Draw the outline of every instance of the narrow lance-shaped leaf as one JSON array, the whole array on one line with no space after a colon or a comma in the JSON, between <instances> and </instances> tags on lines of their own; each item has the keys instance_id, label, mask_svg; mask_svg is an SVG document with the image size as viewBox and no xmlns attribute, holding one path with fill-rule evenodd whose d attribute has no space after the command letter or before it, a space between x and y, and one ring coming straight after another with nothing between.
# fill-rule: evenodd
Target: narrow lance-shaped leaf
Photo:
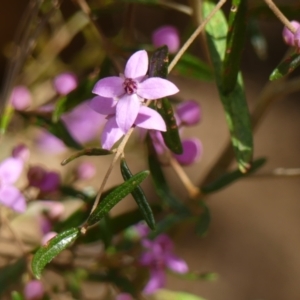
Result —
<instances>
[{"instance_id":1,"label":"narrow lance-shaped leaf","mask_svg":"<svg viewBox=\"0 0 300 300\"><path fill-rule=\"evenodd\" d=\"M174 69L171 74L179 75L183 75L181 76L193 78L205 81L210 81L214 80L214 75L210 66L205 63L197 57L191 54L187 53L185 53L180 59L179 61L174 68Z\"/></svg>"},{"instance_id":2,"label":"narrow lance-shaped leaf","mask_svg":"<svg viewBox=\"0 0 300 300\"><path fill-rule=\"evenodd\" d=\"M0 269L0 295L1 295L8 289L13 285L16 284L26 270L26 262L25 258L22 257L13 263L8 265L1 268Z\"/></svg>"},{"instance_id":3,"label":"narrow lance-shaped leaf","mask_svg":"<svg viewBox=\"0 0 300 300\"><path fill-rule=\"evenodd\" d=\"M246 34L246 28L247 0L232 0L231 8L229 17L228 26L227 42L226 47L225 55L222 72L221 83L221 88L223 93L227 94L234 90L235 86L236 86L238 74L240 69L240 62L244 45Z\"/></svg>"},{"instance_id":4,"label":"narrow lance-shaped leaf","mask_svg":"<svg viewBox=\"0 0 300 300\"><path fill-rule=\"evenodd\" d=\"M53 123L49 118L39 115L33 115L25 113L20 113L23 118L28 121L32 125L34 125L45 129L60 139L64 142L66 146L79 150L81 150L82 146L75 141L66 128L64 124L60 121L56 122L58 123Z\"/></svg>"},{"instance_id":5,"label":"narrow lance-shaped leaf","mask_svg":"<svg viewBox=\"0 0 300 300\"><path fill-rule=\"evenodd\" d=\"M241 73L239 73L237 77L237 82L233 90L229 93L225 95L222 91L221 81L221 75L226 47L227 23L222 11L220 9L212 18L206 27L206 33L208 45L213 65L215 70L216 80L220 96L225 112L227 121L231 136L231 140L239 168L242 172L247 172L250 166L252 160L253 150L253 139L251 127L250 116L246 100ZM204 1L203 8L204 18L208 15L215 6L213 3Z\"/></svg>"},{"instance_id":6,"label":"narrow lance-shaped leaf","mask_svg":"<svg viewBox=\"0 0 300 300\"><path fill-rule=\"evenodd\" d=\"M210 193L215 192L231 184L235 181L236 181L253 173L263 166L265 164L266 160L265 158L259 158L252 163L248 173L244 174L239 170L235 170L231 172L229 172L223 175L219 178L217 179L213 182L201 188L201 191L206 194Z\"/></svg>"},{"instance_id":7,"label":"narrow lance-shaped leaf","mask_svg":"<svg viewBox=\"0 0 300 300\"><path fill-rule=\"evenodd\" d=\"M210 223L211 218L209 209L206 204L202 201L201 200L200 205L202 208L202 212L198 219L196 223L196 232L199 236L204 237L207 233Z\"/></svg>"},{"instance_id":8,"label":"narrow lance-shaped leaf","mask_svg":"<svg viewBox=\"0 0 300 300\"><path fill-rule=\"evenodd\" d=\"M77 158L83 156L99 156L108 155L113 153L113 151L108 150L100 148L87 148L85 149L80 151L76 153L75 153L66 159L64 159L61 163L61 165L65 165Z\"/></svg>"},{"instance_id":9,"label":"narrow lance-shaped leaf","mask_svg":"<svg viewBox=\"0 0 300 300\"><path fill-rule=\"evenodd\" d=\"M171 191L166 181L165 177L161 168L160 162L158 161L157 156L154 149L153 148L150 138L148 138L148 147L149 151L148 162L150 171L152 176L151 177L153 181L155 189L155 190L158 195L166 205L179 212L182 211L186 211L186 209L184 205L177 199Z\"/></svg>"},{"instance_id":10,"label":"narrow lance-shaped leaf","mask_svg":"<svg viewBox=\"0 0 300 300\"><path fill-rule=\"evenodd\" d=\"M134 175L128 180L119 186L117 187L102 200L101 200L99 204L92 214L89 217L87 221L87 225L89 226L93 225L102 219L112 208L114 206L130 193L149 175L149 171L143 171Z\"/></svg>"},{"instance_id":11,"label":"narrow lance-shaped leaf","mask_svg":"<svg viewBox=\"0 0 300 300\"><path fill-rule=\"evenodd\" d=\"M152 210L141 187L137 186L131 193L141 212L145 220L149 227L153 230L155 229L155 221ZM128 180L132 178L132 174L124 158L122 159L121 160L121 173L123 177L124 180Z\"/></svg>"},{"instance_id":12,"label":"narrow lance-shaped leaf","mask_svg":"<svg viewBox=\"0 0 300 300\"><path fill-rule=\"evenodd\" d=\"M300 64L300 54L296 52L291 54L281 62L279 64L271 74L269 79L272 81L275 80L279 79L289 74L295 70Z\"/></svg>"},{"instance_id":13,"label":"narrow lance-shaped leaf","mask_svg":"<svg viewBox=\"0 0 300 300\"><path fill-rule=\"evenodd\" d=\"M49 262L65 249L73 242L76 240L80 233L80 228L72 228L59 234L53 238L44 246L40 248L35 254L32 261L32 270L35 277L39 279L44 268Z\"/></svg>"},{"instance_id":14,"label":"narrow lance-shaped leaf","mask_svg":"<svg viewBox=\"0 0 300 300\"><path fill-rule=\"evenodd\" d=\"M11 300L24 300L23 296L19 293L17 291L13 291L11 294Z\"/></svg>"},{"instance_id":15,"label":"narrow lance-shaped leaf","mask_svg":"<svg viewBox=\"0 0 300 300\"><path fill-rule=\"evenodd\" d=\"M158 105L154 105L154 102L150 107L157 110L161 115L166 123L167 131L162 133L166 146L172 151L177 154L182 154L183 150L179 134L178 129L172 106L167 98L164 98L159 101ZM149 66L149 77L159 77L166 78L168 73L168 65L169 61L168 56L168 50L167 46L163 46L155 51L150 59Z\"/></svg>"}]
</instances>

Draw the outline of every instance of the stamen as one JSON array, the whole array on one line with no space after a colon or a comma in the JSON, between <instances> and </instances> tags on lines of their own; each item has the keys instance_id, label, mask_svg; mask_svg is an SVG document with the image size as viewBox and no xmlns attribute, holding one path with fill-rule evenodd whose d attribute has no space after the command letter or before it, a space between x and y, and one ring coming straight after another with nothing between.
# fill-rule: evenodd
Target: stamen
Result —
<instances>
[{"instance_id":1,"label":"stamen","mask_svg":"<svg viewBox=\"0 0 300 300\"><path fill-rule=\"evenodd\" d=\"M136 92L137 88L137 84L134 80L130 78L126 78L124 81L123 86L126 93L130 95Z\"/></svg>"}]
</instances>

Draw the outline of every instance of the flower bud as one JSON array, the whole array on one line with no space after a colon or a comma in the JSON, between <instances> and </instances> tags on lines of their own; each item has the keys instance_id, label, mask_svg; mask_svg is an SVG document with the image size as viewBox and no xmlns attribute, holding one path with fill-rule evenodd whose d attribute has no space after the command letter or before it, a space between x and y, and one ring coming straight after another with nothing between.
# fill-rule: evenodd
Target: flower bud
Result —
<instances>
[{"instance_id":1,"label":"flower bud","mask_svg":"<svg viewBox=\"0 0 300 300\"><path fill-rule=\"evenodd\" d=\"M45 130L41 130L35 139L35 142L39 150L46 153L57 154L59 154L66 151L67 149L64 143L58 138L47 131Z\"/></svg>"},{"instance_id":2,"label":"flower bud","mask_svg":"<svg viewBox=\"0 0 300 300\"><path fill-rule=\"evenodd\" d=\"M51 232L46 233L43 237L41 243L41 245L45 245L53 238L58 234L55 232L49 231Z\"/></svg>"},{"instance_id":3,"label":"flower bud","mask_svg":"<svg viewBox=\"0 0 300 300\"><path fill-rule=\"evenodd\" d=\"M298 46L296 45L295 44L295 34L290 31L287 27L284 27L283 32L282 31L283 38L286 44L288 44L290 46ZM300 23L297 21L290 21L291 25L297 30L300 26Z\"/></svg>"},{"instance_id":4,"label":"flower bud","mask_svg":"<svg viewBox=\"0 0 300 300\"><path fill-rule=\"evenodd\" d=\"M38 300L42 299L45 292L44 289L42 282L38 280L33 280L29 282L28 282L25 287L24 290L24 295L26 300Z\"/></svg>"},{"instance_id":5,"label":"flower bud","mask_svg":"<svg viewBox=\"0 0 300 300\"><path fill-rule=\"evenodd\" d=\"M203 151L202 144L199 139L195 138L191 138L182 141L183 151L183 153L179 155L174 155L174 156L179 163L183 165L188 165L192 164L198 160L201 156Z\"/></svg>"},{"instance_id":6,"label":"flower bud","mask_svg":"<svg viewBox=\"0 0 300 300\"><path fill-rule=\"evenodd\" d=\"M75 74L70 72L66 72L59 75L54 78L53 83L54 88L58 94L62 95L66 95L72 91L77 88L78 84L77 78Z\"/></svg>"},{"instance_id":7,"label":"flower bud","mask_svg":"<svg viewBox=\"0 0 300 300\"><path fill-rule=\"evenodd\" d=\"M30 152L28 148L25 144L22 143L13 148L12 152L12 156L15 158L19 158L20 159L24 162L28 161L28 160L30 156Z\"/></svg>"},{"instance_id":8,"label":"flower bud","mask_svg":"<svg viewBox=\"0 0 300 300\"><path fill-rule=\"evenodd\" d=\"M77 179L82 180L87 180L92 178L96 174L96 170L95 166L91 163L87 162L81 162L77 167L76 171L76 175Z\"/></svg>"},{"instance_id":9,"label":"flower bud","mask_svg":"<svg viewBox=\"0 0 300 300\"><path fill-rule=\"evenodd\" d=\"M29 90L26 86L21 85L13 88L10 99L10 102L15 109L21 111L26 109L30 106L32 102L32 98L31 94Z\"/></svg>"},{"instance_id":10,"label":"flower bud","mask_svg":"<svg viewBox=\"0 0 300 300\"><path fill-rule=\"evenodd\" d=\"M182 123L187 126L195 125L196 124L200 121L201 117L201 110L199 105L196 101L192 100L188 100L180 104L176 107L176 113L180 121L180 123Z\"/></svg>"},{"instance_id":11,"label":"flower bud","mask_svg":"<svg viewBox=\"0 0 300 300\"><path fill-rule=\"evenodd\" d=\"M155 30L152 35L152 42L155 47L160 47L164 45L167 45L170 53L176 53L178 50L180 46L180 42L179 33L177 29L173 26L162 26Z\"/></svg>"}]
</instances>

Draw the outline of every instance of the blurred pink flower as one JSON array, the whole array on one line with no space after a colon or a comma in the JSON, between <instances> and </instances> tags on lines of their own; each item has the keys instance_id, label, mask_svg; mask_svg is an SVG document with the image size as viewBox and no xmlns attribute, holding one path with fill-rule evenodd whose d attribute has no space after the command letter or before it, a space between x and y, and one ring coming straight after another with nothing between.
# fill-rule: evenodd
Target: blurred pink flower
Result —
<instances>
[{"instance_id":1,"label":"blurred pink flower","mask_svg":"<svg viewBox=\"0 0 300 300\"><path fill-rule=\"evenodd\" d=\"M43 298L45 292L44 289L42 282L38 280L31 280L33 281L29 281L25 286L24 291L24 295L26 300L39 300Z\"/></svg>"},{"instance_id":2,"label":"blurred pink flower","mask_svg":"<svg viewBox=\"0 0 300 300\"><path fill-rule=\"evenodd\" d=\"M65 72L58 75L54 78L53 83L54 88L58 94L62 95L66 95L72 91L77 88L78 84L77 76L73 73L69 72Z\"/></svg>"},{"instance_id":3,"label":"blurred pink flower","mask_svg":"<svg viewBox=\"0 0 300 300\"><path fill-rule=\"evenodd\" d=\"M152 41L153 45L157 48L165 45L168 46L169 52L171 53L175 53L179 50L180 44L180 39L178 30L173 26L162 26L155 30L152 35Z\"/></svg>"},{"instance_id":4,"label":"blurred pink flower","mask_svg":"<svg viewBox=\"0 0 300 300\"><path fill-rule=\"evenodd\" d=\"M298 36L300 33L299 31L297 35L297 30L296 33L295 34L290 31L287 27L284 27L282 32L283 38L286 44L287 44L290 46L295 46L299 48L300 47L299 42L299 36ZM296 30L300 27L300 23L297 21L291 21L290 23Z\"/></svg>"},{"instance_id":5,"label":"blurred pink flower","mask_svg":"<svg viewBox=\"0 0 300 300\"><path fill-rule=\"evenodd\" d=\"M131 295L127 293L122 293L118 295L117 296L115 300L133 300L133 299Z\"/></svg>"},{"instance_id":6,"label":"blurred pink flower","mask_svg":"<svg viewBox=\"0 0 300 300\"><path fill-rule=\"evenodd\" d=\"M29 181L29 185L33 187L39 188L41 192L46 193L52 192L57 190L59 188L60 182L60 178L59 174L55 172L47 171L43 168L39 166L34 166L29 168L27 175L28 181Z\"/></svg>"},{"instance_id":7,"label":"blurred pink flower","mask_svg":"<svg viewBox=\"0 0 300 300\"><path fill-rule=\"evenodd\" d=\"M30 156L30 151L26 145L22 143L14 147L12 151L12 157L15 158L20 159L24 162L28 161Z\"/></svg>"},{"instance_id":8,"label":"blurred pink flower","mask_svg":"<svg viewBox=\"0 0 300 300\"><path fill-rule=\"evenodd\" d=\"M23 161L20 159L11 157L6 159L0 163L0 204L4 205L16 211L21 213L26 210L26 200L22 193L13 185L19 178L23 169Z\"/></svg>"},{"instance_id":9,"label":"blurred pink flower","mask_svg":"<svg viewBox=\"0 0 300 300\"><path fill-rule=\"evenodd\" d=\"M96 173L96 169L94 164L87 162L82 162L77 166L76 171L76 178L80 180L87 180L93 178Z\"/></svg>"},{"instance_id":10,"label":"blurred pink flower","mask_svg":"<svg viewBox=\"0 0 300 300\"><path fill-rule=\"evenodd\" d=\"M158 289L162 288L165 284L166 278L165 271L167 268L177 273L184 273L188 272L188 267L185 261L174 255L173 252L174 245L170 238L165 234L161 234L153 240L145 239L142 240L142 244L146 251L140 256L139 263L143 266L147 266L150 270L150 278L143 291L146 294L152 294Z\"/></svg>"},{"instance_id":11,"label":"blurred pink flower","mask_svg":"<svg viewBox=\"0 0 300 300\"><path fill-rule=\"evenodd\" d=\"M125 134L132 126L135 122L139 114L141 105L144 99L152 100L175 94L180 90L170 81L157 77L147 78L146 74L148 70L148 56L146 50L142 50L134 53L129 59L125 67L124 75L122 74L118 77L114 76L101 79L97 82L92 92L102 97L95 98L99 101L105 102L107 97L117 100L114 120L110 119L107 124L109 123L110 131L113 128L119 128Z\"/></svg>"},{"instance_id":12,"label":"blurred pink flower","mask_svg":"<svg viewBox=\"0 0 300 300\"><path fill-rule=\"evenodd\" d=\"M26 86L20 85L19 86L15 86L12 91L10 99L10 102L15 109L21 111L26 109L30 106L32 102L32 98L31 94L29 90Z\"/></svg>"},{"instance_id":13,"label":"blurred pink flower","mask_svg":"<svg viewBox=\"0 0 300 300\"><path fill-rule=\"evenodd\" d=\"M57 235L57 232L55 232L51 231L47 233L42 237L41 244L42 245L44 246L45 245L53 238Z\"/></svg>"}]
</instances>

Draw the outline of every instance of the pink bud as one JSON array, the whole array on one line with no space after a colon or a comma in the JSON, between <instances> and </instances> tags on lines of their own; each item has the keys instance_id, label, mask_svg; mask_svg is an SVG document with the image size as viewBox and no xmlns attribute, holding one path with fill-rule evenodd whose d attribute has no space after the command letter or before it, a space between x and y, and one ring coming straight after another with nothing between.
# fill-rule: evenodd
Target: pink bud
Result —
<instances>
[{"instance_id":1,"label":"pink bud","mask_svg":"<svg viewBox=\"0 0 300 300\"><path fill-rule=\"evenodd\" d=\"M180 46L180 42L179 33L177 29L173 26L162 26L155 30L152 35L152 42L155 47L160 47L164 45L167 45L170 53L174 53L177 52Z\"/></svg>"},{"instance_id":2,"label":"pink bud","mask_svg":"<svg viewBox=\"0 0 300 300\"><path fill-rule=\"evenodd\" d=\"M25 162L29 159L30 155L30 152L28 148L25 144L20 144L15 147L14 147L12 151L12 155L14 158L18 158Z\"/></svg>"},{"instance_id":3,"label":"pink bud","mask_svg":"<svg viewBox=\"0 0 300 300\"><path fill-rule=\"evenodd\" d=\"M60 202L56 201L41 201L42 205L43 205L43 209L49 218L53 220L57 219L61 217L65 210L65 209L64 205Z\"/></svg>"},{"instance_id":4,"label":"pink bud","mask_svg":"<svg viewBox=\"0 0 300 300\"><path fill-rule=\"evenodd\" d=\"M41 245L45 245L53 238L58 234L55 232L49 231L51 232L46 233L43 237L41 243Z\"/></svg>"},{"instance_id":5,"label":"pink bud","mask_svg":"<svg viewBox=\"0 0 300 300\"><path fill-rule=\"evenodd\" d=\"M78 84L77 78L75 74L70 72L66 72L59 75L54 78L53 83L54 88L58 94L62 95L66 95L72 91L77 88Z\"/></svg>"},{"instance_id":6,"label":"pink bud","mask_svg":"<svg viewBox=\"0 0 300 300\"><path fill-rule=\"evenodd\" d=\"M39 150L44 152L47 153L55 154L59 154L66 151L67 149L64 143L58 138L47 131L45 130L41 130L38 134L35 140L35 142Z\"/></svg>"},{"instance_id":7,"label":"pink bud","mask_svg":"<svg viewBox=\"0 0 300 300\"><path fill-rule=\"evenodd\" d=\"M116 300L133 300L132 296L130 294L126 293L122 293L118 295L117 294Z\"/></svg>"},{"instance_id":8,"label":"pink bud","mask_svg":"<svg viewBox=\"0 0 300 300\"><path fill-rule=\"evenodd\" d=\"M203 150L202 144L199 139L195 138L190 138L192 139L187 139L182 141L183 151L183 153L179 155L174 155L174 156L180 164L184 165L188 165L192 164L197 161L201 157Z\"/></svg>"},{"instance_id":9,"label":"pink bud","mask_svg":"<svg viewBox=\"0 0 300 300\"><path fill-rule=\"evenodd\" d=\"M195 125L196 124L200 121L201 117L201 112L199 104L195 101L193 100L189 100L179 104L176 108L176 113L180 121L180 123L182 123L187 126Z\"/></svg>"},{"instance_id":10,"label":"pink bud","mask_svg":"<svg viewBox=\"0 0 300 300\"><path fill-rule=\"evenodd\" d=\"M83 180L87 180L93 178L96 173L96 169L94 165L94 164L87 162L81 162L77 167L76 171L76 175L77 179Z\"/></svg>"},{"instance_id":11,"label":"pink bud","mask_svg":"<svg viewBox=\"0 0 300 300\"><path fill-rule=\"evenodd\" d=\"M41 281L37 280L33 280L29 282L28 282L25 287L24 290L24 295L26 300L38 300L42 299L45 292Z\"/></svg>"},{"instance_id":12,"label":"pink bud","mask_svg":"<svg viewBox=\"0 0 300 300\"><path fill-rule=\"evenodd\" d=\"M13 88L10 99L10 102L15 109L21 111L26 109L30 106L32 102L32 98L31 94L29 90L26 86L21 85Z\"/></svg>"},{"instance_id":13,"label":"pink bud","mask_svg":"<svg viewBox=\"0 0 300 300\"><path fill-rule=\"evenodd\" d=\"M294 35L294 45L299 49L300 49L300 24Z\"/></svg>"},{"instance_id":14,"label":"pink bud","mask_svg":"<svg viewBox=\"0 0 300 300\"><path fill-rule=\"evenodd\" d=\"M282 33L283 37L283 38L286 44L288 44L290 46L296 46L295 43L295 38L294 33L293 33L286 27L285 26ZM291 25L297 30L299 28L300 24L298 21L290 21Z\"/></svg>"}]
</instances>

